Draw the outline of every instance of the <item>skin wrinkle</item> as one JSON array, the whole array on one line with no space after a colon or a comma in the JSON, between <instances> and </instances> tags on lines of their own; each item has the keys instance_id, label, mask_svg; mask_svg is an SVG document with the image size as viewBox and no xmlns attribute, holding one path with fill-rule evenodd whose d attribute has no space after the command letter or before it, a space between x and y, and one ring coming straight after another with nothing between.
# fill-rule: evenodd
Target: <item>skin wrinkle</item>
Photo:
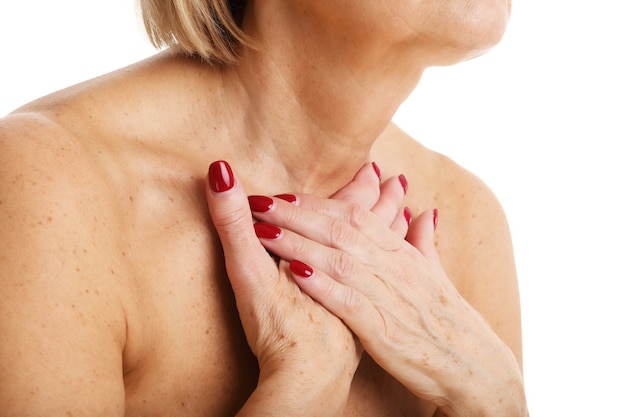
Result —
<instances>
[{"instance_id":1,"label":"skin wrinkle","mask_svg":"<svg viewBox=\"0 0 626 417\"><path fill-rule=\"evenodd\" d=\"M505 250L490 235L504 236L501 215L496 210L474 217L464 215L497 204L484 189L471 193L472 177L450 161L435 162L436 154L413 140L391 123L391 114L411 91L423 70L439 54L438 45L410 44L421 35L439 36L442 45L450 40L446 33L460 38L466 33L464 28L433 21L440 0L416 0L415 7L425 12L402 23L389 6L410 10L402 1L254 0L247 26L263 37L259 44L265 51L244 51L239 66L209 67L194 59L168 51L116 73L43 100L52 111L64 103L63 114L55 116L62 126L71 126L77 137L42 143L42 153L33 152L22 132L34 130L27 119L11 134L26 157L14 150L4 159L1 170L24 172L27 180L38 179L22 167L41 166L55 179L54 171L70 179L72 192L61 194L46 189L31 200L39 216L54 202L82 202L64 213L67 221L98 213L97 230L84 227L79 220L71 230L84 230L87 242L63 242L65 248L98 247L89 254L58 252L74 267L76 257L94 266L93 271L79 264L84 275L110 283L114 279L129 282L123 289L110 287L107 291L124 299L124 308L84 303L75 304L89 318L107 326L106 317L114 313L116 340L127 338L123 359L96 335L80 333L83 322L66 330L74 344L97 349L92 357L59 361L58 372L83 374L85 368L98 370L94 388L73 399L96 409L126 399L126 415L176 414L176 408L184 404L188 415L233 415L250 401L249 415L261 415L256 405L266 404L266 412L295 405L307 412L319 405L321 399L345 407L346 415L432 415L434 405L415 397L398 383L422 385L417 396L443 392L419 373L403 366L416 345L428 349L432 367L449 367L438 376L454 385L468 368L443 361L438 351L415 336L445 340L450 329L440 329L447 319L470 320L465 331L481 333L482 327L455 311L452 317L439 312L437 285L427 268L412 267L411 262L423 262L416 254L400 262L395 252L381 253L380 246L389 246L378 234L394 216L392 212L372 228L342 241L340 232L334 238L351 256L335 263L352 284L383 305L380 311L371 305L362 293L337 291L336 287L320 285L321 299L303 294L292 285L323 283L323 270L332 271L331 265L322 265L330 248L307 247L292 241L316 272L310 281L291 275L285 261L280 264L280 273L255 236L245 197L248 194L273 195L293 191L329 196L348 183L359 167L374 159L388 176L407 175L412 187L405 203L414 210L416 222L421 211L441 202L443 226L439 229L443 261L454 273L455 284L471 287L463 294L486 313L505 343L519 351L517 341L499 322L517 321L511 301L505 310L496 309L484 287L515 279ZM353 335L337 318L318 306L324 298L345 298L336 308L359 310L361 323L375 344L389 336L396 344L387 350L370 347L381 363L366 359L355 374L359 362ZM220 196L200 187L209 162L219 159L230 161L242 186ZM77 169L66 172L47 151L75 140L88 144L74 159ZM500 379L482 391L463 386L453 400L467 392L481 404L469 404L468 409L490 404L489 394L500 397ZM285 259L294 254L289 242L293 234L271 241L269 250ZM70 395L81 390L54 384L55 378L46 375L37 376L54 394L63 390ZM17 367L6 385L18 396L25 383ZM9 266L19 281L19 263L28 264L20 253L7 244L6 252L17 260ZM264 379L271 370L260 369L253 357L282 371L279 381ZM334 211L345 223L360 227L344 204ZM12 329L20 337L44 338L16 321ZM489 366L493 351L473 352L479 367ZM20 228L27 224L6 224L12 231L11 239L27 245ZM408 32L406 24L415 17L415 29L429 19L429 24L441 23L421 32ZM225 221L232 208L241 206L248 215ZM469 244L475 239L476 224L486 231L480 234L484 245L477 247ZM96 170L84 154L103 152ZM84 284L55 296L63 300L84 289ZM458 196L460 191L477 196L476 203L466 204ZM368 187L377 188L371 170L359 193ZM31 259L43 271L56 266L41 259ZM206 203L223 221L211 225ZM501 288L502 300L513 301L513 290ZM414 321L433 319L422 334ZM460 262L457 253L473 260L478 267ZM20 309L37 313L38 303L30 303ZM449 187L442 178L451 178L464 186ZM59 233L59 242L75 240L71 234ZM383 370L380 363L390 364L398 372ZM38 137L50 137L44 129L35 132ZM286 254L272 250L286 245ZM94 140L80 138L92 131ZM131 381L121 379L120 367ZM221 259L227 257L228 276ZM133 260L120 255L121 247ZM500 266L505 275L501 280L497 269ZM63 347L63 340L49 340Z\"/></svg>"},{"instance_id":2,"label":"skin wrinkle","mask_svg":"<svg viewBox=\"0 0 626 417\"><path fill-rule=\"evenodd\" d=\"M309 106L301 100L305 95L294 94L301 89L287 80L285 68L282 57L275 58L272 54L272 50L263 50L263 60L268 63L272 74L279 78L272 80L278 83L279 87L282 87L282 91L293 92L288 99L294 99L293 108L305 108ZM329 130L323 120L315 119L312 113L307 112L305 115L310 123L320 130L322 137L326 136L331 137L336 133ZM302 57L309 56L313 53L310 51L305 51L298 54ZM262 119L259 122L259 126L266 126ZM277 155L281 153L279 148L274 148ZM304 42L297 47L307 47ZM270 142L270 145L276 146L276 142ZM261 115L265 113L256 111L256 114ZM312 63L309 68L317 68ZM295 80L298 79L297 75L291 78ZM302 29L298 27L294 29L298 31ZM241 82L245 89L246 83ZM253 95L248 93L249 97ZM239 75L241 81L241 76Z\"/></svg>"},{"instance_id":3,"label":"skin wrinkle","mask_svg":"<svg viewBox=\"0 0 626 417\"><path fill-rule=\"evenodd\" d=\"M332 60L336 70L337 62L343 63L344 59L343 58L344 54L334 53L331 51L327 51L325 54L330 56L330 60ZM301 56L307 57L306 53L309 53L309 55L314 54L313 56L320 56L314 53L316 52L307 45L306 40L303 42L298 44L298 48L303 49L305 54ZM305 61L299 65L300 67L304 66L309 68L302 68L309 71L313 67L314 73L319 64L312 65L310 62ZM348 83L353 83L349 80L355 80L359 79L357 75L353 73L348 72ZM300 87L297 85L291 85L298 91L307 91L306 88L310 88L306 85ZM328 91L329 95L335 95L334 92L344 90L344 86L339 87L333 90L335 91ZM307 116L309 120L313 120L316 125L320 124L317 121L310 112ZM351 135L347 136L343 135L344 136L340 136L342 141L349 140ZM324 135L330 138L336 136L338 132L328 132L333 134L331 135ZM341 68L355 68L347 64L341 66ZM344 100L336 95L333 99L336 100ZM317 92L312 91L314 94L308 97L315 97ZM297 68L292 66L291 71L297 70ZM300 104L307 105L311 103L306 103L300 102ZM380 60L377 59L372 61L372 63ZM327 65L328 63L322 62L323 65ZM364 90L360 86L359 89ZM297 29L302 30L302 27ZM369 92L368 89L365 93ZM297 77L293 79L297 80ZM325 134L328 131L324 131ZM345 77L344 82L345 84ZM336 141L333 142L337 143Z\"/></svg>"},{"instance_id":4,"label":"skin wrinkle","mask_svg":"<svg viewBox=\"0 0 626 417\"><path fill-rule=\"evenodd\" d=\"M272 135L246 135L242 130L241 137L254 137L254 146L249 146L249 154L255 157L252 159L260 160L259 155L259 151L267 154L269 159L277 159L276 155L280 155L282 158L289 159L289 156L284 154L280 141L270 140L262 141L263 136L271 139ZM307 112L305 115L309 124L314 126L321 134L308 138L318 143L317 147L325 146L328 137L336 136L336 133L327 128L324 123L314 118L312 113ZM270 67L274 69L273 74L279 76L278 80L285 90L282 91L294 91L296 90L283 75L284 69L273 56L266 54ZM251 112L258 119L253 122L260 131L265 130L265 126L271 126L270 120L271 116L267 116L268 121L266 121L265 111L258 109ZM289 94L287 105L283 100L282 107L299 108L303 108L307 105L300 100L299 94ZM281 164L274 167L283 171L284 177L289 178L299 178L295 173L287 168L289 164ZM250 99L244 99L242 100L255 109L254 100ZM244 94L251 96L251 93L245 91L246 82L241 83L244 89ZM349 142L350 138L344 137L345 142ZM237 75L241 80L241 75ZM293 104L288 102L293 100Z\"/></svg>"},{"instance_id":5,"label":"skin wrinkle","mask_svg":"<svg viewBox=\"0 0 626 417\"><path fill-rule=\"evenodd\" d=\"M347 252L341 251L333 251L333 257L332 268L339 281L344 281L351 276L356 269L355 264L352 258Z\"/></svg>"},{"instance_id":6,"label":"skin wrinkle","mask_svg":"<svg viewBox=\"0 0 626 417\"><path fill-rule=\"evenodd\" d=\"M389 3L385 3L386 6L389 13L394 19L398 21L410 31L413 32L417 33L416 29L411 25L409 23L406 17L406 16L410 14L411 13L405 13L407 12L401 14L397 11L393 9Z\"/></svg>"}]
</instances>

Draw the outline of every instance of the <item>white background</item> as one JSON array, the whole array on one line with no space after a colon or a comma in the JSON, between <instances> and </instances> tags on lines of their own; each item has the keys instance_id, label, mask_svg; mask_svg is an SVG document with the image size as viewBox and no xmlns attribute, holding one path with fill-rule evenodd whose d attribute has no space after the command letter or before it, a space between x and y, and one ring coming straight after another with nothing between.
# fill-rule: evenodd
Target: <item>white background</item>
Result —
<instances>
[{"instance_id":1,"label":"white background","mask_svg":"<svg viewBox=\"0 0 626 417\"><path fill-rule=\"evenodd\" d=\"M625 181L626 99L626 23L626 8L620 0L516 0L509 28L501 44L484 57L454 67L430 69L417 89L397 114L396 121L422 143L444 153L479 175L497 193L509 217L517 256L522 301L527 393L531 414L536 417L610 415L626 416L623 402L626 391L625 330L626 310L623 293L626 225ZM84 0L0 0L0 115L46 93L131 63L153 53L143 34L131 0L88 1Z\"/></svg>"}]
</instances>

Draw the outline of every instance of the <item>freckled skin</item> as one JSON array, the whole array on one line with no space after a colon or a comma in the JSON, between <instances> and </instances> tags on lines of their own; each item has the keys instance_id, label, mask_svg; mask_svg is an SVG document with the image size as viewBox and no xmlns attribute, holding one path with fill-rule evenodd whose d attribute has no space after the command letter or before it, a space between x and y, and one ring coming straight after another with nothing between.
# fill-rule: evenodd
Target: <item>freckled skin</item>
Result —
<instances>
[{"instance_id":1,"label":"freckled skin","mask_svg":"<svg viewBox=\"0 0 626 417\"><path fill-rule=\"evenodd\" d=\"M336 44L307 43L307 39L270 31L294 25L275 20L272 27L250 26L272 40L266 55L283 59L272 63L249 55L238 70L252 67L269 87L260 102L241 100L242 85L232 84L235 74L169 51L133 66L40 99L0 121L0 384L0 408L16 415L72 415L233 416L255 391L260 368L248 345L225 268L220 245L206 207L205 176L209 162L225 158L236 168L249 195L302 191L328 196L345 184L365 161L376 160L385 178L403 173L410 184L405 202L415 215L428 208L439 207L440 217L436 240L442 263L461 295L474 305L522 362L515 275L506 221L496 200L480 181L448 159L425 148L388 122L392 113L416 83L419 74L359 89L356 70L349 76L332 72L351 67L348 58L370 65L370 39L380 46L381 32L362 31L363 22L375 22L377 30L387 30L391 11L440 8L440 3L357 3L299 2L311 12L299 26L325 38L315 18L337 23L337 15L355 19L329 28L357 28L345 46L361 45L340 55L343 65L337 65ZM354 376L342 416L433 416L436 407L411 393L365 354ZM447 55L435 57L442 62L456 61L474 53L479 43L493 43L496 33L481 34L458 22L446 27L466 34L458 39L440 32L435 44L448 43ZM276 68L292 68L301 82L295 94L280 94L278 75L291 82L291 74L276 74ZM329 54L291 55L282 46L317 45ZM489 2L445 2L450 10ZM259 14L285 3L267 1L258 3ZM321 75L302 69L314 57ZM412 362L428 363L432 358L417 354ZM302 344L283 333L293 350ZM404 30L393 29L389 37L407 36ZM401 50L390 49L390 57L404 56ZM297 106L288 99L303 94ZM298 300L286 299L285 303L298 307ZM408 48L426 53L425 45ZM358 14L347 14L341 7L349 7ZM404 29L424 23L418 19ZM406 77L392 70L390 77ZM395 85L403 86L402 91L391 91ZM346 137L356 143L346 147ZM438 298L442 306L452 301Z\"/></svg>"},{"instance_id":2,"label":"freckled skin","mask_svg":"<svg viewBox=\"0 0 626 417\"><path fill-rule=\"evenodd\" d=\"M205 161L218 156L208 156L198 161L193 154L169 156L165 154L151 161L127 148L121 139L115 139L111 161L134 159L136 164L113 183L110 174L101 174L117 169L116 162L93 169L82 168L80 159L74 162L85 180L84 186L61 191L65 202L90 201L98 189L96 202L75 213L52 208L60 195L40 193L34 184L27 194L38 197L37 206L49 221L36 226L45 229L45 241L58 241L62 248L78 217L86 230L84 248L76 247L79 263L68 257L74 271L67 294L83 293L71 305L76 318L84 325L89 317L109 317L102 325L117 348L110 349L123 364L124 374L105 377L123 389L118 393L125 401L126 415L171 415L184 406L186 415L231 415L253 391L258 369L241 332L233 299L218 256L205 256L217 252L217 240L207 222L204 204L195 184L178 178L201 177ZM383 135L375 148L376 158L380 165L399 167L412 181L407 204L414 207L440 206L444 220L440 223L438 241L442 259L460 288L467 287L466 277L459 272L468 266L456 253L456 248L465 243L451 227L459 222L468 206L467 197L460 197L437 176L423 175L429 172L445 172L458 178L459 187L483 187L464 171L420 146L392 127ZM358 370L345 415L396 415L420 408L422 415L432 415L434 408L414 397L366 357ZM291 184L263 184L261 176L250 173L246 180L251 190L288 191ZM412 164L388 154L386 142L402 147L411 155ZM55 317L44 308L27 307L35 317ZM141 182L140 193L131 200L123 192ZM63 305L69 296L55 297L55 292L36 290ZM163 235L163 230L175 218L179 225ZM108 358L99 351L108 344L99 342L97 357ZM117 120L110 119L106 129L116 129ZM177 166L188 166L188 172L178 173ZM123 133L112 131L110 137L123 137ZM19 213L11 212L7 218L21 218ZM115 391L98 382L108 394ZM189 396L189 401L176 401L180 396ZM53 325L56 334L67 332ZM79 106L84 99L80 96L73 105ZM84 157L88 165L93 161L89 155ZM172 192L180 196L171 203ZM27 126L32 122L18 115ZM428 362L428 356L418 360Z\"/></svg>"}]
</instances>

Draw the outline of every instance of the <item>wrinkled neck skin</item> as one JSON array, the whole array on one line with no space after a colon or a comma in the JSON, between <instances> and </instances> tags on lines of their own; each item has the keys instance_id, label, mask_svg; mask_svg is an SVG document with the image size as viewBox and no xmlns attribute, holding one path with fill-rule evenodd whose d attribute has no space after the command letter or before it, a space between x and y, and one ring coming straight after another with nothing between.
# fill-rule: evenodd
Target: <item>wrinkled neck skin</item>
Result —
<instances>
[{"instance_id":1,"label":"wrinkled neck skin","mask_svg":"<svg viewBox=\"0 0 626 417\"><path fill-rule=\"evenodd\" d=\"M306 1L264 0L249 2L244 21L244 31L255 41L255 48L246 48L242 52L240 64L223 71L224 88L232 92L227 100L237 138L248 142L249 160L272 160L274 173L304 192L327 194L345 184L362 164L369 160L372 145L388 126L394 113L416 86L423 72L428 66L450 64L483 52L486 42L477 42L473 45L460 44L431 16L429 25L422 23L430 20L424 3L431 4L431 0L408 2L396 0L384 2L376 0L335 2L331 0ZM447 21L449 31L458 33L460 22ZM392 8L402 10L401 16Z\"/></svg>"}]
</instances>

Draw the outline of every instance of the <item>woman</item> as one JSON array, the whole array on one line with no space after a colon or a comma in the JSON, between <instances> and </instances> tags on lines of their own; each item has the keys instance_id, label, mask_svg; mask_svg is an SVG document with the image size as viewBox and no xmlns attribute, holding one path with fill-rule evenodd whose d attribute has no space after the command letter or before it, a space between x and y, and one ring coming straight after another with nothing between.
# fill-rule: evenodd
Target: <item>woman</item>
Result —
<instances>
[{"instance_id":1,"label":"woman","mask_svg":"<svg viewBox=\"0 0 626 417\"><path fill-rule=\"evenodd\" d=\"M496 200L478 179L405 135L389 121L427 66L449 64L483 53L500 39L511 7L505 0L393 1L341 2L268 0L243 2L142 1L145 23L155 43L173 46L156 57L32 102L2 120L0 162L2 226L0 305L0 405L3 415L330 415L415 416L525 415L516 278L506 221Z\"/></svg>"}]
</instances>

